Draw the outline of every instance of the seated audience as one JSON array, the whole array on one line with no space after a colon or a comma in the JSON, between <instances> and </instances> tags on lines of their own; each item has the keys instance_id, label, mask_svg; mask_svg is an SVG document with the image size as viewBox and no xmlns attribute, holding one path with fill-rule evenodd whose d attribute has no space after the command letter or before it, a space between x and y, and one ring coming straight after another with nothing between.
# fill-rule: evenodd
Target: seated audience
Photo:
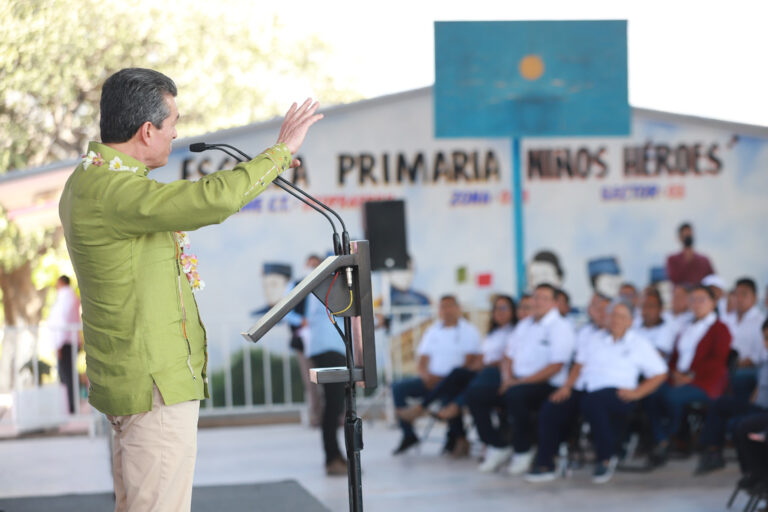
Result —
<instances>
[{"instance_id":1,"label":"seated audience","mask_svg":"<svg viewBox=\"0 0 768 512\"><path fill-rule=\"evenodd\" d=\"M689 404L695 402L709 402L721 396L727 384L727 362L730 349L731 337L728 328L718 319L715 311L716 305L712 291L708 288L700 285L694 288L690 295L694 320L679 337L669 363L670 380L646 399L646 406L655 445L650 458L651 465L660 465L666 462L670 437L675 436L681 425L685 408Z\"/></svg>"},{"instance_id":2,"label":"seated audience","mask_svg":"<svg viewBox=\"0 0 768 512\"><path fill-rule=\"evenodd\" d=\"M701 280L701 285L705 286L711 290L714 296L716 304L716 311L721 321L725 322L728 315L728 309L727 305L728 299L726 291L726 285L723 279L719 276L715 274L710 274Z\"/></svg>"},{"instance_id":3,"label":"seated audience","mask_svg":"<svg viewBox=\"0 0 768 512\"><path fill-rule=\"evenodd\" d=\"M537 411L555 389L566 380L566 366L571 360L574 343L573 326L558 313L555 300L555 288L547 284L540 284L534 291L534 316L519 323L507 345L506 357L501 366L502 381L497 393L490 394L471 388L467 391L466 400L481 439L488 446L485 459L479 469L485 472L491 472L499 468L512 456L508 470L512 475L526 472L532 459L532 423L531 413ZM498 427L494 427L491 418L492 411L499 406L503 407L512 423L512 446L503 440Z\"/></svg>"},{"instance_id":4,"label":"seated audience","mask_svg":"<svg viewBox=\"0 0 768 512\"><path fill-rule=\"evenodd\" d=\"M585 391L581 398L581 409L590 427L592 440L595 446L596 460L593 475L593 483L606 483L611 479L618 460L616 455L618 446L625 429L627 419L636 402L642 399L660 387L666 378L667 370L666 364L652 344L630 328L633 320L632 306L623 302L615 303L610 313L609 333L594 338L578 351L572 374L584 374ZM641 375L646 379L638 384Z\"/></svg>"},{"instance_id":5,"label":"seated audience","mask_svg":"<svg viewBox=\"0 0 768 512\"><path fill-rule=\"evenodd\" d=\"M675 341L682 332L693 320L693 314L690 310L689 297L689 289L683 285L675 285L673 289L671 309L663 313L663 319L673 327Z\"/></svg>"},{"instance_id":6,"label":"seated audience","mask_svg":"<svg viewBox=\"0 0 768 512\"><path fill-rule=\"evenodd\" d=\"M451 454L458 457L469 455L469 444L466 439L462 418L462 409L465 404L464 392L469 385L477 379L479 384L491 381L493 390L497 389L500 384L499 366L504 354L506 342L513 330L516 323L515 301L510 297L501 294L494 299L489 331L482 344L482 360L477 360L477 367L461 367L455 369L426 395L420 403L402 411L399 415L401 419L411 422L426 412L431 402L438 400L444 405L437 414L438 418L449 421L451 431L456 434Z\"/></svg>"},{"instance_id":7,"label":"seated audience","mask_svg":"<svg viewBox=\"0 0 768 512\"><path fill-rule=\"evenodd\" d=\"M627 303L633 308L634 313L633 326L639 326L642 321L639 310L640 296L635 286L629 282L625 282L620 285L618 299Z\"/></svg>"},{"instance_id":8,"label":"seated audience","mask_svg":"<svg viewBox=\"0 0 768 512\"><path fill-rule=\"evenodd\" d=\"M726 431L729 424L750 416L768 412L768 360L764 360L759 366L758 373L758 382L750 400L746 401L736 396L723 396L717 399L708 410L707 416L701 436L701 442L703 449L695 474L700 475L725 467L725 462L722 452L725 441ZM768 320L765 320L761 327L764 348L768 349Z\"/></svg>"},{"instance_id":9,"label":"seated audience","mask_svg":"<svg viewBox=\"0 0 768 512\"><path fill-rule=\"evenodd\" d=\"M651 342L657 350L661 353L665 360L669 358L674 346L676 335L674 331L674 327L671 323L664 320L662 316L663 302L660 293L656 288L649 287L644 290L641 302L641 314L642 322L636 329L640 335Z\"/></svg>"},{"instance_id":10,"label":"seated audience","mask_svg":"<svg viewBox=\"0 0 768 512\"><path fill-rule=\"evenodd\" d=\"M481 356L480 338L476 328L462 318L458 302L454 296L446 295L439 300L439 320L428 329L424 335L417 351L418 357L418 377L409 378L393 383L392 388L394 404L399 411L405 408L407 398L422 398L457 367L474 368ZM400 443L394 452L394 456L403 453L419 442L411 422L400 419L400 426L403 435ZM449 430L446 448L450 452L456 439L460 432L453 432Z\"/></svg>"},{"instance_id":11,"label":"seated audience","mask_svg":"<svg viewBox=\"0 0 768 512\"><path fill-rule=\"evenodd\" d=\"M757 305L757 289L755 281L750 278L741 278L736 282L734 303L735 311L729 318L729 327L733 338L731 347L738 355L737 367L731 371L730 380L733 394L742 401L748 400L757 382L757 366L768 357L768 353L763 345L761 327L766 318Z\"/></svg>"},{"instance_id":12,"label":"seated audience","mask_svg":"<svg viewBox=\"0 0 768 512\"><path fill-rule=\"evenodd\" d=\"M538 446L532 470L526 476L526 480L532 482L550 481L556 478L554 457L559 446L578 423L579 407L581 395L586 386L582 375L572 369L565 384L556 390L543 405L539 414L538 425ZM587 310L590 321L579 329L576 338L576 352L587 346L594 338L605 334L607 310L611 300L599 294L594 293Z\"/></svg>"}]
</instances>

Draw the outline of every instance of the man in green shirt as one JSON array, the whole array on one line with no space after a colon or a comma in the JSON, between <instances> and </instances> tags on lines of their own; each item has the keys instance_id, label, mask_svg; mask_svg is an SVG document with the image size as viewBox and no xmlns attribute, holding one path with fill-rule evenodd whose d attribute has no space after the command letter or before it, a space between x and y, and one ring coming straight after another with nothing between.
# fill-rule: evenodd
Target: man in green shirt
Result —
<instances>
[{"instance_id":1,"label":"man in green shirt","mask_svg":"<svg viewBox=\"0 0 768 512\"><path fill-rule=\"evenodd\" d=\"M310 126L323 117L309 98L302 106L292 105L285 118L276 143L249 162L238 164L234 169L216 172L194 182L182 180L163 185L147 177L148 172L167 163L179 116L175 100L177 90L173 80L156 71L129 67L107 78L101 94L101 143L93 142L66 184L58 207L67 245L80 285L90 404L107 415L115 432L113 467L117 511L164 511L189 510L196 449L196 433L200 399L208 398L206 336L193 293L201 287L194 257L185 253L185 231L224 221L258 195L284 170L299 164L292 157L299 149Z\"/></svg>"}]
</instances>

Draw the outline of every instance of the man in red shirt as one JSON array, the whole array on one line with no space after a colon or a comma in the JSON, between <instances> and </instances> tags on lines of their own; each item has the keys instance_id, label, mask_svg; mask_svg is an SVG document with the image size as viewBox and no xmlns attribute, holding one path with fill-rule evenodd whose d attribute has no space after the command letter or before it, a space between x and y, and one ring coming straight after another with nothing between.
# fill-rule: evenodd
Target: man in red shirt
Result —
<instances>
[{"instance_id":1,"label":"man in red shirt","mask_svg":"<svg viewBox=\"0 0 768 512\"><path fill-rule=\"evenodd\" d=\"M667 260L667 274L670 281L675 285L679 284L691 287L699 284L704 277L715 273L714 269L707 257L694 251L693 248L694 241L693 234L693 229L690 223L683 223L678 229L678 233L679 239L683 246L683 250L676 254L670 255Z\"/></svg>"}]
</instances>

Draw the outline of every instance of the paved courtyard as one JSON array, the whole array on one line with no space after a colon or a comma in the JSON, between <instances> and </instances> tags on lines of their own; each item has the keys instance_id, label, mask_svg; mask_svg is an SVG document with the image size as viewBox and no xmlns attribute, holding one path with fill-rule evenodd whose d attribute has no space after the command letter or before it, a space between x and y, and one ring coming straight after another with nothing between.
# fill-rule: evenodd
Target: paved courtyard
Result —
<instances>
[{"instance_id":1,"label":"paved courtyard","mask_svg":"<svg viewBox=\"0 0 768 512\"><path fill-rule=\"evenodd\" d=\"M520 479L499 474L489 475L477 473L474 460L453 460L439 455L442 431L438 426L420 449L395 459L389 453L399 440L399 432L378 422L372 425L367 423L364 432L365 448L362 453L365 510L374 512L400 510L425 512L477 510L554 511L562 510L591 512L595 510L722 511L737 478L736 464L731 462L726 470L704 477L692 478L694 459L672 461L665 467L649 474L618 473L612 482L603 486L592 485L588 468L577 471L568 479L545 484L529 484ZM195 478L195 485L254 483L294 479L333 511L348 510L346 478L327 478L323 470L319 431L295 424L262 426L209 428L200 430L198 459ZM104 437L58 436L0 441L0 497L101 492L111 489L107 442ZM736 505L740 510L745 501L743 495Z\"/></svg>"}]
</instances>

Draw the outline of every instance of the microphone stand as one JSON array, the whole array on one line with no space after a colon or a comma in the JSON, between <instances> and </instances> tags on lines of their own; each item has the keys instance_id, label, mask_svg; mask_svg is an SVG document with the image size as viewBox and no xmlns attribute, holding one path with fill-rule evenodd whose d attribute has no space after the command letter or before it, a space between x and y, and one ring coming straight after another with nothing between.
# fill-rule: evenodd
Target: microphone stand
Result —
<instances>
[{"instance_id":1,"label":"microphone stand","mask_svg":"<svg viewBox=\"0 0 768 512\"><path fill-rule=\"evenodd\" d=\"M353 349L351 316L344 316L344 332L337 328L342 336L344 341L349 378L345 385L345 419L344 424L345 444L348 460L348 485L349 507L350 512L363 512L363 504L361 468L361 457L360 452L363 448L362 419L357 416L356 403L356 384L353 373L355 367ZM333 246L335 255L349 255L351 251L351 244L349 234L343 221L337 212L292 183L279 176L272 182L277 186L326 217L331 224L333 231ZM190 150L194 152L200 152L210 149L216 149L225 153L239 162L244 162L243 158L253 160L250 156L233 146L226 144L213 144L197 143L190 145ZM340 244L335 225L327 214L319 209L317 205L332 213L339 221L342 227L342 239ZM238 152L242 157L232 154L228 149ZM352 276L351 267L347 267L348 276ZM298 194L303 195L306 199L302 198Z\"/></svg>"}]
</instances>

